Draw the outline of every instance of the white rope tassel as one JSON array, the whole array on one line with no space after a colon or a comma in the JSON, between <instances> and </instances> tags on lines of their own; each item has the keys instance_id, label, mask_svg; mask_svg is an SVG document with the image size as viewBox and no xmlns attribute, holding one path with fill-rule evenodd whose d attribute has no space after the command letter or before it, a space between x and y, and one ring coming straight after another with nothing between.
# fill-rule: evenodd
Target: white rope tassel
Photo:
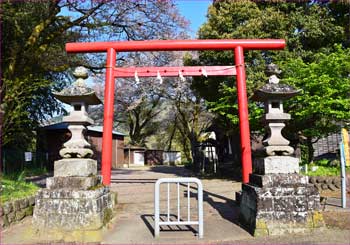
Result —
<instances>
[{"instance_id":1,"label":"white rope tassel","mask_svg":"<svg viewBox=\"0 0 350 245\"><path fill-rule=\"evenodd\" d=\"M208 77L207 73L205 69L206 68L202 68L202 74L204 77Z\"/></svg>"},{"instance_id":2,"label":"white rope tassel","mask_svg":"<svg viewBox=\"0 0 350 245\"><path fill-rule=\"evenodd\" d=\"M179 71L179 77L182 82L186 81L186 80L181 71Z\"/></svg>"},{"instance_id":3,"label":"white rope tassel","mask_svg":"<svg viewBox=\"0 0 350 245\"><path fill-rule=\"evenodd\" d=\"M160 84L164 83L163 82L163 80L161 76L159 71L157 71L157 79L158 79Z\"/></svg>"},{"instance_id":4,"label":"white rope tassel","mask_svg":"<svg viewBox=\"0 0 350 245\"><path fill-rule=\"evenodd\" d=\"M137 85L138 84L140 83L140 79L139 79L137 71L136 70L134 75L135 79Z\"/></svg>"}]
</instances>

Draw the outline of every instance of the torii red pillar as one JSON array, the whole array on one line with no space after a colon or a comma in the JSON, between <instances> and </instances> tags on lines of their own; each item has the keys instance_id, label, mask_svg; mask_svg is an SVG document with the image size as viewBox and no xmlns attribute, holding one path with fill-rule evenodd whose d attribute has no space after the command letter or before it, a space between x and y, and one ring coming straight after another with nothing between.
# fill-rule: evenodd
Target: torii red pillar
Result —
<instances>
[{"instance_id":1,"label":"torii red pillar","mask_svg":"<svg viewBox=\"0 0 350 245\"><path fill-rule=\"evenodd\" d=\"M115 68L116 58L116 52L147 51L173 51L196 50L234 50L237 81L237 87L239 114L242 163L242 179L243 183L249 182L249 175L252 171L252 166L249 125L248 105L246 87L244 60L244 50L259 49L283 49L285 46L285 41L281 39L241 39L237 40L233 39L213 39L209 40L162 40L140 41L110 42L72 43L66 43L66 50L68 53L103 52L107 52L104 112L103 140L102 147L102 170L103 182L106 186L110 184L112 155L112 133L113 121L114 99L114 80L118 75ZM154 67L149 69L153 71L161 69Z\"/></svg>"}]
</instances>

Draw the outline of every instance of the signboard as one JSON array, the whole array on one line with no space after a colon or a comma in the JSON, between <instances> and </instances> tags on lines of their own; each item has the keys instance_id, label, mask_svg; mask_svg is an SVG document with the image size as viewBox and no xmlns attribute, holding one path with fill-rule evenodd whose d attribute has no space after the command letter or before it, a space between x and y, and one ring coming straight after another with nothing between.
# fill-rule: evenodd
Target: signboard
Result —
<instances>
[{"instance_id":1,"label":"signboard","mask_svg":"<svg viewBox=\"0 0 350 245\"><path fill-rule=\"evenodd\" d=\"M350 156L349 139L349 134L347 130L348 129L342 128L342 140L344 145L345 161L346 166L350 166Z\"/></svg>"},{"instance_id":2,"label":"signboard","mask_svg":"<svg viewBox=\"0 0 350 245\"><path fill-rule=\"evenodd\" d=\"M31 162L32 160L32 152L25 152L24 155L26 163L27 162Z\"/></svg>"}]
</instances>

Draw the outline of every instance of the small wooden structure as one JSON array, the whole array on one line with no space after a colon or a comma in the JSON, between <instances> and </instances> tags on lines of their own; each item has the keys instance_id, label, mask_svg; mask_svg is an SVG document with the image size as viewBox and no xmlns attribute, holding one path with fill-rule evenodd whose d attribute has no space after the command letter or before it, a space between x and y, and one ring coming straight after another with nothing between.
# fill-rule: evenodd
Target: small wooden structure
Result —
<instances>
[{"instance_id":1,"label":"small wooden structure","mask_svg":"<svg viewBox=\"0 0 350 245\"><path fill-rule=\"evenodd\" d=\"M147 165L174 165L181 164L181 152L177 151L168 151L160 150L150 149L145 152L145 160Z\"/></svg>"},{"instance_id":2,"label":"small wooden structure","mask_svg":"<svg viewBox=\"0 0 350 245\"><path fill-rule=\"evenodd\" d=\"M59 122L38 128L37 133L37 151L44 152L48 152L48 161L44 166L49 170L53 170L53 165L54 161L60 159L59 152L61 148L63 143L67 141L71 136L71 135L68 129L68 124L63 122ZM102 146L102 126L88 126L86 134L87 139L90 144L94 152L93 159L97 160L99 166L101 164ZM124 159L124 134L116 131L112 131L113 156L112 161L112 167L115 168L123 167Z\"/></svg>"},{"instance_id":3,"label":"small wooden structure","mask_svg":"<svg viewBox=\"0 0 350 245\"><path fill-rule=\"evenodd\" d=\"M145 154L146 148L141 146L136 146L128 145L123 148L124 150L124 162L123 167L130 167L130 165L143 166L145 165Z\"/></svg>"}]
</instances>

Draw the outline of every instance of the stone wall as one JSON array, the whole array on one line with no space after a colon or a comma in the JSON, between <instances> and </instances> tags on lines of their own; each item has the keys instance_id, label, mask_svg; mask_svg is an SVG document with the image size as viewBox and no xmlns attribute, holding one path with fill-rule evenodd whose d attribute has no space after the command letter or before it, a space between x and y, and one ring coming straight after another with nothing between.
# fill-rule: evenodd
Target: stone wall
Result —
<instances>
[{"instance_id":1,"label":"stone wall","mask_svg":"<svg viewBox=\"0 0 350 245\"><path fill-rule=\"evenodd\" d=\"M24 217L33 215L33 211L35 203L35 195L9 202L4 203L0 208L0 226L1 228L6 227L15 222L17 222L23 219Z\"/></svg>"},{"instance_id":2,"label":"stone wall","mask_svg":"<svg viewBox=\"0 0 350 245\"><path fill-rule=\"evenodd\" d=\"M33 220L34 226L43 229L51 228L49 229L72 230L98 230L109 221L112 217L113 208L115 204L115 199L108 187L101 187L94 190L74 190L60 189L52 190L42 189L37 193L36 203Z\"/></svg>"},{"instance_id":3,"label":"stone wall","mask_svg":"<svg viewBox=\"0 0 350 245\"><path fill-rule=\"evenodd\" d=\"M309 177L309 182L315 186L319 191L325 190L338 191L341 189L341 177L337 176L311 176L313 177ZM346 183L349 183L350 179L350 175L348 175L347 178Z\"/></svg>"},{"instance_id":4,"label":"stone wall","mask_svg":"<svg viewBox=\"0 0 350 245\"><path fill-rule=\"evenodd\" d=\"M0 206L0 228L4 228L9 226L13 223L20 221L26 217L27 216L32 216L35 204L35 195L9 202L6 202ZM111 197L110 197L113 204L113 206L117 204L117 193L111 193ZM101 198L103 199L101 200L106 202L105 198ZM106 213L104 213L104 216L109 215Z\"/></svg>"},{"instance_id":5,"label":"stone wall","mask_svg":"<svg viewBox=\"0 0 350 245\"><path fill-rule=\"evenodd\" d=\"M308 177L295 173L291 174L269 174L265 175L251 174L249 184L242 184L242 194L240 206L240 223L247 228L254 236L265 235L279 235L285 233L289 233L310 231L314 228L321 226L320 222L313 216L318 213L312 213L320 208L320 199L317 189L312 185L308 183Z\"/></svg>"}]
</instances>

